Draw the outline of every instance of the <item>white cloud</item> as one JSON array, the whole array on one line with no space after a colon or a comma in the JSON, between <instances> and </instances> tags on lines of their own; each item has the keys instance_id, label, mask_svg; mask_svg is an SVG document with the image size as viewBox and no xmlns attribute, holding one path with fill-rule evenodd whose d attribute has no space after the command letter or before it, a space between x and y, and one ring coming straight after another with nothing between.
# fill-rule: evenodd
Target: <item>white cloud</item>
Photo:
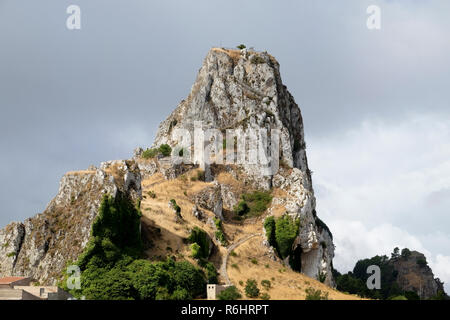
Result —
<instances>
[{"instance_id":1,"label":"white cloud","mask_svg":"<svg viewBox=\"0 0 450 320\"><path fill-rule=\"evenodd\" d=\"M358 259L370 257L380 253L389 255L394 247L407 247L424 253L437 276L447 283L447 291L450 289L450 253L450 223L448 194L450 189L450 118L431 114L424 116L412 116L399 123L389 123L374 119L365 121L358 127L336 136L316 139L312 137L308 139L309 165L314 172L313 179L316 193L318 214L328 223L335 237L336 249L335 266L342 271L351 270Z\"/></svg>"},{"instance_id":2,"label":"white cloud","mask_svg":"<svg viewBox=\"0 0 450 320\"><path fill-rule=\"evenodd\" d=\"M445 288L448 295L449 289L448 291L449 286L448 282L450 278L450 257L439 254L438 254L435 261L431 262L430 263L431 266L435 274L439 276L441 280L445 281L447 282L445 286L447 288Z\"/></svg>"}]
</instances>

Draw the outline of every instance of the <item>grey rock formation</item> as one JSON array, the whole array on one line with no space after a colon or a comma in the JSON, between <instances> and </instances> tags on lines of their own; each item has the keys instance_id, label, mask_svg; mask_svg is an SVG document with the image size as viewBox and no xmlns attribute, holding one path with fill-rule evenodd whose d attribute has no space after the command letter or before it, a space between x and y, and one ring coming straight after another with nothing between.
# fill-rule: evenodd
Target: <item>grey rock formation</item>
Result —
<instances>
[{"instance_id":1,"label":"grey rock formation","mask_svg":"<svg viewBox=\"0 0 450 320\"><path fill-rule=\"evenodd\" d=\"M416 251L411 251L411 254L407 257L399 257L390 259L389 263L393 266L397 273L397 278L396 280L400 288L405 291L412 291L417 293L421 299L427 299L436 296L439 290L440 291L444 292L443 284L439 279L435 278L431 268L426 264L420 263L419 261L425 262L426 260L424 254Z\"/></svg>"},{"instance_id":2,"label":"grey rock formation","mask_svg":"<svg viewBox=\"0 0 450 320\"><path fill-rule=\"evenodd\" d=\"M237 204L239 200L239 196L238 196L237 192L234 191L232 187L226 184L221 184L221 196L223 203L223 207L228 209L229 210L233 210L233 209Z\"/></svg>"},{"instance_id":3,"label":"grey rock formation","mask_svg":"<svg viewBox=\"0 0 450 320\"><path fill-rule=\"evenodd\" d=\"M129 197L132 202L141 197L141 186L139 169L134 161L109 161L101 164L100 169L66 173L61 180L59 190L55 198L51 200L44 212L26 220L22 223L11 223L0 231L0 277L13 275L31 277L43 284L53 285L59 280L68 261L76 261L79 255L84 249L89 239L92 224L97 214L103 194L108 194L115 197L119 194Z\"/></svg>"},{"instance_id":4,"label":"grey rock formation","mask_svg":"<svg viewBox=\"0 0 450 320\"><path fill-rule=\"evenodd\" d=\"M291 167L296 167L303 171L308 169L304 143L303 123L300 110L291 95L281 81L278 62L271 56L266 53L249 52L250 58L246 59L237 51L212 48L206 57L190 93L186 100L183 100L167 119L160 124L154 144L156 146L166 143L174 147L179 143L172 136L174 129L185 129L190 131L193 140L195 121L202 121L202 129L215 129L222 131L229 129L240 129L243 135L247 135L249 146L257 145L260 140L249 133L256 129L280 130L280 158L281 162ZM267 189L271 187L271 178L261 174L261 166L249 164L243 167L252 183L256 186Z\"/></svg>"},{"instance_id":5,"label":"grey rock formation","mask_svg":"<svg viewBox=\"0 0 450 320\"><path fill-rule=\"evenodd\" d=\"M197 166L191 164L177 163L172 162L170 157L157 157L150 159L143 159L138 156L133 157L137 163L143 179L148 178L156 173L161 173L166 180L174 179Z\"/></svg>"},{"instance_id":6,"label":"grey rock formation","mask_svg":"<svg viewBox=\"0 0 450 320\"><path fill-rule=\"evenodd\" d=\"M223 206L222 195L221 190L221 186L216 181L210 186L206 187L199 192L191 196L191 199L193 203L198 206L211 211L219 218L223 221L223 212L222 214Z\"/></svg>"},{"instance_id":7,"label":"grey rock formation","mask_svg":"<svg viewBox=\"0 0 450 320\"><path fill-rule=\"evenodd\" d=\"M199 209L197 205L194 205L192 209L192 215L198 219L198 220L202 220L204 219L204 215L202 211Z\"/></svg>"},{"instance_id":8,"label":"grey rock formation","mask_svg":"<svg viewBox=\"0 0 450 320\"><path fill-rule=\"evenodd\" d=\"M334 256L334 247L331 234L323 222L317 217L315 210L315 200L310 171L308 167L304 137L303 122L300 110L294 99L282 82L278 62L266 52L244 51L214 48L209 51L187 98L183 100L167 119L160 124L153 147L167 143L174 148L181 143L173 134L177 128L188 130L194 141L194 131L200 120L203 131L212 128L224 133L227 129L240 129L238 136L247 135L249 147L262 143L260 137L252 137L251 132L265 128L269 133L280 132L279 154L280 170L268 175L262 164L240 163L233 170L239 170L245 173L240 175L246 184L254 188L267 190L275 187L286 191L287 196L273 199L273 204L285 206L287 214L301 219L301 225L294 249L301 253L302 272L314 278L325 277L325 283L334 286L332 274L332 260ZM214 205L219 203L231 209L239 199L225 187L221 186L207 189L195 197L195 204L218 213ZM203 159L194 159L194 163L201 165L214 181L214 172ZM211 144L212 140L207 140L205 145ZM213 156L217 157L214 149Z\"/></svg>"}]
</instances>

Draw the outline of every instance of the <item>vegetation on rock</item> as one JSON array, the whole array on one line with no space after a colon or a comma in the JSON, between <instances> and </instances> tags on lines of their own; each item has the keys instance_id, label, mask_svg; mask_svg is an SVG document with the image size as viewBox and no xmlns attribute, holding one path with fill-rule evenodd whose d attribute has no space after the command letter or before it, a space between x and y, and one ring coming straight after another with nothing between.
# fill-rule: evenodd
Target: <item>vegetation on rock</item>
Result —
<instances>
[{"instance_id":1,"label":"vegetation on rock","mask_svg":"<svg viewBox=\"0 0 450 320\"><path fill-rule=\"evenodd\" d=\"M240 216L258 216L265 212L269 205L272 200L272 196L271 196L270 192L264 191L254 191L254 192L242 194L241 199L238 203L234 208L235 213Z\"/></svg>"},{"instance_id":2,"label":"vegetation on rock","mask_svg":"<svg viewBox=\"0 0 450 320\"><path fill-rule=\"evenodd\" d=\"M264 222L264 227L266 232L266 236L269 243L277 252L279 256L283 259L291 255L292 251L292 246L298 234L299 230L300 222L298 219L296 220L286 214L276 219L272 216L266 218Z\"/></svg>"},{"instance_id":3,"label":"vegetation on rock","mask_svg":"<svg viewBox=\"0 0 450 320\"><path fill-rule=\"evenodd\" d=\"M141 158L146 159L150 159L155 157L161 154L162 155L165 157L170 156L172 151L172 149L169 145L165 144L163 144L158 148L150 148L143 151L141 155Z\"/></svg>"},{"instance_id":4,"label":"vegetation on rock","mask_svg":"<svg viewBox=\"0 0 450 320\"><path fill-rule=\"evenodd\" d=\"M186 261L176 262L173 257L164 262L153 263L147 260L142 259L143 249L140 232L140 210L127 199L119 195L114 199L110 196L105 195L102 200L97 217L92 227L90 240L85 250L76 263L81 269L81 289L69 290L65 281L62 285L76 297L84 296L88 299L105 300L154 299L191 299L205 294L206 282L204 272Z\"/></svg>"},{"instance_id":5,"label":"vegetation on rock","mask_svg":"<svg viewBox=\"0 0 450 320\"><path fill-rule=\"evenodd\" d=\"M216 229L215 235L217 240L224 246L225 246L228 244L224 234L223 229L222 220L218 219L220 218L213 217L214 221L217 231Z\"/></svg>"},{"instance_id":6,"label":"vegetation on rock","mask_svg":"<svg viewBox=\"0 0 450 320\"><path fill-rule=\"evenodd\" d=\"M198 227L194 227L192 230L188 239L191 244L191 246L192 256L197 259L207 259L209 255L210 251L209 237L208 236L206 232Z\"/></svg>"}]
</instances>

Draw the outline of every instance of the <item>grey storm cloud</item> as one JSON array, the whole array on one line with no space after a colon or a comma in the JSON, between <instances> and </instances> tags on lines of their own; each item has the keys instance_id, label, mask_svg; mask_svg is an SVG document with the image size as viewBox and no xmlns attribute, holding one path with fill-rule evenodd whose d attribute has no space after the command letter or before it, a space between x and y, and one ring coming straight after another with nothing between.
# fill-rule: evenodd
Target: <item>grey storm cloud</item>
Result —
<instances>
[{"instance_id":1,"label":"grey storm cloud","mask_svg":"<svg viewBox=\"0 0 450 320\"><path fill-rule=\"evenodd\" d=\"M282 78L301 108L304 120L310 165L319 175L317 185L319 209L323 192L325 201L337 194L326 188L326 181L333 178L327 164L317 160L333 149L337 158L352 157L352 149L345 145L346 133L359 127L363 122L378 119L390 128L414 115L428 114L438 119L448 119L450 115L450 71L450 21L448 17L450 2L446 0L413 1L351 0L347 1L203 0L190 1L96 0L49 1L0 0L0 147L2 154L0 161L0 227L14 220L22 220L43 210L47 202L56 194L59 180L66 171L80 169L103 161L130 157L134 147L151 145L158 125L188 93L206 53L213 46L233 47L241 43L272 53L281 64ZM81 6L81 30L69 31L66 27L66 9L71 3ZM373 3L381 8L381 31L368 30L366 8ZM447 191L430 190L430 195L422 201L438 201ZM327 148L327 140L345 144L339 149ZM389 180L389 171L376 174ZM449 237L448 231L441 227L440 234ZM369 217L363 221L367 224L377 220ZM346 185L350 191L359 185ZM411 232L420 226L407 226ZM355 207L353 217L360 214ZM450 261L444 257L438 261Z\"/></svg>"}]
</instances>

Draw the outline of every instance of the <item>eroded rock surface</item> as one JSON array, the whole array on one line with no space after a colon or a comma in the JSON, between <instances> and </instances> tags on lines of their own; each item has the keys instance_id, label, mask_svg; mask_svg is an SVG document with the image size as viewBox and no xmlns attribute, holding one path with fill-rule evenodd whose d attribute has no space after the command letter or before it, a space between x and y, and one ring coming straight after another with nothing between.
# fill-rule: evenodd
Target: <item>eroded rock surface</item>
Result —
<instances>
[{"instance_id":1,"label":"eroded rock surface","mask_svg":"<svg viewBox=\"0 0 450 320\"><path fill-rule=\"evenodd\" d=\"M265 52L229 50L213 47L206 57L190 93L178 106L167 119L160 124L153 147L168 144L173 148L180 147L180 138L173 134L177 128L188 130L192 139L191 144L183 147L191 148L194 142L196 129L213 129L223 134L222 138L226 138L225 134L227 129L237 129L236 142L242 136L246 136L248 149L261 144L263 140L260 136L251 133L260 129L266 129L269 136L276 131L280 133L278 150L272 151L267 144L266 155L278 153L280 167L278 172L267 171L267 165L255 164L250 161L238 163L234 166L225 166L227 171L244 183L248 188L270 190L278 188L286 192L286 196L273 198L272 205L279 205L285 207L285 213L301 220L300 229L293 250L301 255L301 271L314 278L322 278L326 284L333 286L334 282L332 275L332 260L334 256L334 247L331 233L324 223L318 218L315 209L315 200L310 171L308 167L302 117L299 107L281 80L279 63L272 56ZM193 201L201 207L215 212L220 218L218 205L232 209L239 200L229 187L219 186L207 188L196 195ZM215 172L203 158L192 158L193 162L205 170L206 181L215 181ZM221 159L220 150L216 150L210 146L213 159ZM211 145L216 139L226 145L221 138L214 137L206 141L205 146ZM190 150L195 154L194 147Z\"/></svg>"},{"instance_id":2,"label":"eroded rock surface","mask_svg":"<svg viewBox=\"0 0 450 320\"><path fill-rule=\"evenodd\" d=\"M103 194L108 194L115 197L120 193L135 201L141 197L141 179L138 167L134 161L110 161L101 164L100 169L72 172L65 174L61 179L58 193L50 202L44 212L26 220L22 223L11 223L0 231L0 277L13 275L31 277L43 284L55 284L60 277L68 261L76 261L79 255L84 249L89 239L91 226L97 214Z\"/></svg>"}]
</instances>

